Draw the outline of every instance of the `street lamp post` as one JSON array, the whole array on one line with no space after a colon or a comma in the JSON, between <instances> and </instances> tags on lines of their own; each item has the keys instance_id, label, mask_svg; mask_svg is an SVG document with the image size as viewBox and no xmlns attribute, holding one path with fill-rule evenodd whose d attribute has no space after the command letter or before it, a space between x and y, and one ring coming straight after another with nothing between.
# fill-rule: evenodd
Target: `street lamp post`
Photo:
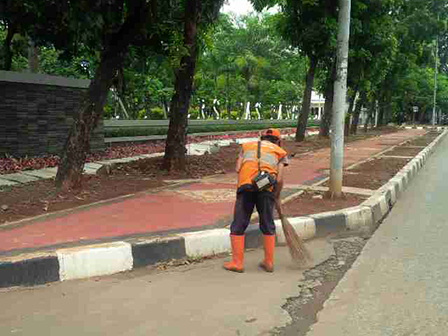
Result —
<instances>
[{"instance_id":1,"label":"street lamp post","mask_svg":"<svg viewBox=\"0 0 448 336\"><path fill-rule=\"evenodd\" d=\"M338 22L339 26L338 35L337 62L337 77L334 86L334 94L331 137L330 166L330 181L329 190L332 196L338 198L342 196L343 172L344 136L344 122L347 104L346 98L347 94L347 77L348 57L351 7L351 0L339 0L339 15Z\"/></svg>"},{"instance_id":2,"label":"street lamp post","mask_svg":"<svg viewBox=\"0 0 448 336\"><path fill-rule=\"evenodd\" d=\"M433 127L436 123L436 107L437 87L437 75L438 71L437 67L438 51L438 36L436 36L435 51L435 57L434 76L434 92L433 103L432 122Z\"/></svg>"}]
</instances>

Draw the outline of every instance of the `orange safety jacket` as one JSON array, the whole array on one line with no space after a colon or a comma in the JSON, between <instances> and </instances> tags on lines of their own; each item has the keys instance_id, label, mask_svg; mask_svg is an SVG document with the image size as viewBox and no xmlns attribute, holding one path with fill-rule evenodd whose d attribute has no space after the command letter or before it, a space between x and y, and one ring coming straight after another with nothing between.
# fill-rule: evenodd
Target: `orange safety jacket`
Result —
<instances>
[{"instance_id":1,"label":"orange safety jacket","mask_svg":"<svg viewBox=\"0 0 448 336\"><path fill-rule=\"evenodd\" d=\"M252 180L258 172L257 149L258 141L242 144L242 149L239 156L242 160L241 168L238 174L238 190L252 189ZM260 154L260 169L263 171L267 171L268 173L277 177L278 173L278 165L281 164L288 165L287 152L280 147L268 141L261 141Z\"/></svg>"}]
</instances>

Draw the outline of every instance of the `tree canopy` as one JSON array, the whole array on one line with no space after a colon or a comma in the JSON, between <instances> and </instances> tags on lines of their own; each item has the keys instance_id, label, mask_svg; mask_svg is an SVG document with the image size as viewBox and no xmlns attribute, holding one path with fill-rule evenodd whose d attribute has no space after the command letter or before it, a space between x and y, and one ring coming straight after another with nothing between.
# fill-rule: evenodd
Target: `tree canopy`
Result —
<instances>
[{"instance_id":1,"label":"tree canopy","mask_svg":"<svg viewBox=\"0 0 448 336\"><path fill-rule=\"evenodd\" d=\"M176 125L176 136L170 140L180 142L173 155L182 157L187 120L195 118L290 118L299 116L297 134L305 134L312 90L323 93L327 101L325 122L331 112L332 84L335 78L334 73L338 3L331 0L252 0L255 9L260 11L274 6L278 9L275 14L255 13L238 17L218 13L224 0L136 0L77 0L0 0L0 65L2 70L27 71L32 63L30 50L34 48L35 68L42 73L70 77L91 79L91 85L69 135L63 157L63 167L75 166L78 173L89 147L89 135L102 118L160 119L168 118ZM356 131L359 115L363 107L371 115L377 112L379 125L389 122L430 122L434 82L434 66L437 62L438 77L437 106L443 110L447 104L448 14L447 0L360 0L352 3L348 82L351 102L348 114L353 116L352 130ZM67 168L60 176L69 176L71 170ZM435 55L435 39L440 47ZM414 114L413 106L419 106L418 113Z\"/></svg>"}]
</instances>

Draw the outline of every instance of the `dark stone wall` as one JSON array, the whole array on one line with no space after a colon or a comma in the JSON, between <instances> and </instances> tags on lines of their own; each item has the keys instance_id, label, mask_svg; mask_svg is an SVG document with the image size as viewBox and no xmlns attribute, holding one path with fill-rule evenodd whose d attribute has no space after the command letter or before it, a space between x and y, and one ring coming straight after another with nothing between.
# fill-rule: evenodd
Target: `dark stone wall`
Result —
<instances>
[{"instance_id":1,"label":"dark stone wall","mask_svg":"<svg viewBox=\"0 0 448 336\"><path fill-rule=\"evenodd\" d=\"M7 154L17 157L30 156L38 156L46 154L60 154L73 121L73 116L80 104L85 88L80 88L1 81L0 77L0 156ZM105 149L104 140L103 124L101 121L91 139L91 152Z\"/></svg>"}]
</instances>

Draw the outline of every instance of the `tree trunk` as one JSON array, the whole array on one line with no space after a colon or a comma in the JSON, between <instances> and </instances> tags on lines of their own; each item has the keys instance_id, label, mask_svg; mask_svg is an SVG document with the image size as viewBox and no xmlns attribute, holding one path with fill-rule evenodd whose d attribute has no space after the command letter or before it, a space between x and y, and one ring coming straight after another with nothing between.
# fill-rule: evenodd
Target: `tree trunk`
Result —
<instances>
[{"instance_id":1,"label":"tree trunk","mask_svg":"<svg viewBox=\"0 0 448 336\"><path fill-rule=\"evenodd\" d=\"M229 95L229 71L227 68L226 77L226 101L227 117L230 121L231 117L231 103Z\"/></svg>"},{"instance_id":2,"label":"tree trunk","mask_svg":"<svg viewBox=\"0 0 448 336\"><path fill-rule=\"evenodd\" d=\"M378 120L378 125L386 125L389 121L388 114L388 110L390 111L392 103L392 90L388 90L386 94L386 98L385 103L382 110L380 113Z\"/></svg>"},{"instance_id":3,"label":"tree trunk","mask_svg":"<svg viewBox=\"0 0 448 336\"><path fill-rule=\"evenodd\" d=\"M376 100L375 98L372 98L372 100L370 103L370 105L368 111L368 115L366 119L366 121L364 125L364 132L367 133L368 129L368 125L371 119L374 119L375 114Z\"/></svg>"},{"instance_id":4,"label":"tree trunk","mask_svg":"<svg viewBox=\"0 0 448 336\"><path fill-rule=\"evenodd\" d=\"M379 103L379 108L378 115L377 126L383 126L384 122L384 117L386 105L387 105L385 95L381 96Z\"/></svg>"},{"instance_id":5,"label":"tree trunk","mask_svg":"<svg viewBox=\"0 0 448 336\"><path fill-rule=\"evenodd\" d=\"M13 56L11 48L12 40L16 32L17 32L15 26L12 24L8 24L7 36L6 37L3 46L4 50L5 60L4 58L3 70L8 71L10 71L12 67L12 60Z\"/></svg>"},{"instance_id":6,"label":"tree trunk","mask_svg":"<svg viewBox=\"0 0 448 336\"><path fill-rule=\"evenodd\" d=\"M323 115L321 119L320 126L319 136L324 137L329 137L329 133L331 124L333 108L334 90L334 82L336 78L336 58L334 61L327 80L325 92L325 98L324 111Z\"/></svg>"},{"instance_id":7,"label":"tree trunk","mask_svg":"<svg viewBox=\"0 0 448 336\"><path fill-rule=\"evenodd\" d=\"M100 119L107 96L118 68L122 66L124 57L124 53L119 53L115 54L104 52L101 57L100 64L97 69L94 77L90 84L88 91L79 109L78 113L75 117L72 127L68 135L61 158L61 162L58 169L55 183L57 187L66 189L73 188L79 188L82 183L82 174L84 167L85 159L90 148L90 135L97 125Z\"/></svg>"},{"instance_id":8,"label":"tree trunk","mask_svg":"<svg viewBox=\"0 0 448 336\"><path fill-rule=\"evenodd\" d=\"M367 98L366 91L363 90L360 94L360 99L357 101L355 110L353 116L350 132L352 134L357 134L357 130L359 121L360 114L362 109L362 107L365 103Z\"/></svg>"},{"instance_id":9,"label":"tree trunk","mask_svg":"<svg viewBox=\"0 0 448 336\"><path fill-rule=\"evenodd\" d=\"M197 47L196 42L198 10L199 0L190 0L186 2L184 29L184 45L190 54L182 57L179 69L177 69L175 79L175 91L171 103L170 112L171 110L170 122L167 136L163 168L170 171L174 166L179 169L184 170L186 167L186 133L188 118L188 112L192 91L197 58Z\"/></svg>"},{"instance_id":10,"label":"tree trunk","mask_svg":"<svg viewBox=\"0 0 448 336\"><path fill-rule=\"evenodd\" d=\"M426 106L425 104L424 107L419 108L419 116L418 118L419 124L423 124L425 120L425 116Z\"/></svg>"},{"instance_id":11,"label":"tree trunk","mask_svg":"<svg viewBox=\"0 0 448 336\"><path fill-rule=\"evenodd\" d=\"M345 117L344 126L344 136L349 136L350 134L350 126L351 118L351 114L347 113Z\"/></svg>"},{"instance_id":12,"label":"tree trunk","mask_svg":"<svg viewBox=\"0 0 448 336\"><path fill-rule=\"evenodd\" d=\"M345 119L344 128L344 132L345 136L351 135L350 134L350 119L353 113L354 106L355 104L356 98L358 91L358 85L356 85L355 90L354 88L353 94L350 99L350 103L349 106Z\"/></svg>"},{"instance_id":13,"label":"tree trunk","mask_svg":"<svg viewBox=\"0 0 448 336\"><path fill-rule=\"evenodd\" d=\"M28 56L28 67L30 72L33 73L38 73L39 68L39 64L38 49L35 44L33 40L29 37Z\"/></svg>"},{"instance_id":14,"label":"tree trunk","mask_svg":"<svg viewBox=\"0 0 448 336\"><path fill-rule=\"evenodd\" d=\"M163 96L162 101L163 111L164 115L164 119L168 119L169 111L169 107L166 99Z\"/></svg>"},{"instance_id":15,"label":"tree trunk","mask_svg":"<svg viewBox=\"0 0 448 336\"><path fill-rule=\"evenodd\" d=\"M314 57L310 58L310 63L308 71L306 77L306 84L303 96L302 110L299 116L298 121L295 140L298 142L304 141L305 137L305 134L307 126L311 103L311 98L313 85L314 81L315 73L318 63L318 59Z\"/></svg>"},{"instance_id":16,"label":"tree trunk","mask_svg":"<svg viewBox=\"0 0 448 336\"><path fill-rule=\"evenodd\" d=\"M137 33L147 24L150 19L150 2L146 1L134 6L133 10L128 17L119 30L110 35L105 31L103 32L102 51L100 57L100 63L91 82L78 111L68 135L61 157L61 161L59 165L55 183L58 188L76 188L81 186L85 159L90 148L90 136L100 120L108 94L118 70L122 67L129 45Z\"/></svg>"}]
</instances>

